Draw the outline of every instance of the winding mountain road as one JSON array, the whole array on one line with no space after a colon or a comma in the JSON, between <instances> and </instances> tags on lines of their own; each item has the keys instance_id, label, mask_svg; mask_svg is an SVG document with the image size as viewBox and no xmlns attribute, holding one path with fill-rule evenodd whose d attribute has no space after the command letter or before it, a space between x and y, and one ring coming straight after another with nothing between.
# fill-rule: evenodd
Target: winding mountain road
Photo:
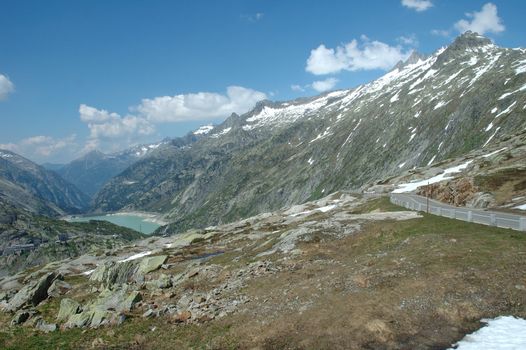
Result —
<instances>
[{"instance_id":1,"label":"winding mountain road","mask_svg":"<svg viewBox=\"0 0 526 350\"><path fill-rule=\"evenodd\" d=\"M526 216L471 208L462 208L449 205L438 201L414 194L404 193L395 194L391 193L390 198L391 202L409 209L428 212L428 213L464 221L510 229L521 231L526 231Z\"/></svg>"}]
</instances>

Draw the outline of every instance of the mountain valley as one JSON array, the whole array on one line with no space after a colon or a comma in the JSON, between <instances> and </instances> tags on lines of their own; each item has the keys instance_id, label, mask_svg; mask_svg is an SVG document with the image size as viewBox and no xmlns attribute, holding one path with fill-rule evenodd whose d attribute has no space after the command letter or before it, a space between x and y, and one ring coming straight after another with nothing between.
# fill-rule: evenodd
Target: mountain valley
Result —
<instances>
[{"instance_id":1,"label":"mountain valley","mask_svg":"<svg viewBox=\"0 0 526 350\"><path fill-rule=\"evenodd\" d=\"M429 56L414 53L377 80L351 89L326 92L317 96L280 102L262 101L244 115L233 114L218 125L206 125L186 135L107 154L95 150L67 164L46 164L47 169L13 152L0 150L0 348L12 349L144 349L203 348L210 349L448 349L467 334L482 327L483 320L505 316L526 319L526 235L520 231L452 219L398 206L390 197L392 193L418 194L455 206L525 216L526 204L526 48L500 48L487 38L469 30ZM64 220L83 216L132 213L152 216L162 225L151 236L104 221L73 222Z\"/></svg>"}]
</instances>

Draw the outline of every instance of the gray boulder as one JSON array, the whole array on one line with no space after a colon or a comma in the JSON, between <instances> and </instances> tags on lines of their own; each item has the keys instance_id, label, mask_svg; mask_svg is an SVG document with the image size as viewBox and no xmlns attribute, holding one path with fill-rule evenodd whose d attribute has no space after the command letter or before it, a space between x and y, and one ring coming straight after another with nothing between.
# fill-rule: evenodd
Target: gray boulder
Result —
<instances>
[{"instance_id":1,"label":"gray boulder","mask_svg":"<svg viewBox=\"0 0 526 350\"><path fill-rule=\"evenodd\" d=\"M105 286L111 286L117 284L124 284L130 282L133 278L137 270L137 265L135 261L129 261L127 262L111 262L100 265L92 274L90 277L90 280L96 282L101 282Z\"/></svg>"},{"instance_id":2,"label":"gray boulder","mask_svg":"<svg viewBox=\"0 0 526 350\"><path fill-rule=\"evenodd\" d=\"M12 325L17 325L21 324L25 322L30 318L31 314L29 311L25 310L21 310L17 312L16 312L11 322Z\"/></svg>"},{"instance_id":3,"label":"gray boulder","mask_svg":"<svg viewBox=\"0 0 526 350\"><path fill-rule=\"evenodd\" d=\"M57 324L45 322L43 318L39 316L34 321L34 327L38 330L45 333L53 332L57 330Z\"/></svg>"},{"instance_id":4,"label":"gray boulder","mask_svg":"<svg viewBox=\"0 0 526 350\"><path fill-rule=\"evenodd\" d=\"M48 290L48 295L55 298L65 294L72 288L70 284L62 280L56 279L52 284Z\"/></svg>"},{"instance_id":5,"label":"gray boulder","mask_svg":"<svg viewBox=\"0 0 526 350\"><path fill-rule=\"evenodd\" d=\"M154 271L160 268L168 258L166 255L162 255L158 256L149 257L142 259L139 265L138 272L138 274L144 275Z\"/></svg>"},{"instance_id":6,"label":"gray boulder","mask_svg":"<svg viewBox=\"0 0 526 350\"><path fill-rule=\"evenodd\" d=\"M146 282L146 288L150 290L161 289L169 288L172 287L172 281L170 277L164 274L161 274L158 279Z\"/></svg>"},{"instance_id":7,"label":"gray boulder","mask_svg":"<svg viewBox=\"0 0 526 350\"><path fill-rule=\"evenodd\" d=\"M52 284L56 279L62 277L53 272L49 272L43 276L36 282L31 282L22 288L9 302L6 308L11 311L15 311L20 309L25 306L37 306L39 303L48 298L48 290Z\"/></svg>"},{"instance_id":8,"label":"gray boulder","mask_svg":"<svg viewBox=\"0 0 526 350\"><path fill-rule=\"evenodd\" d=\"M61 300L59 312L57 316L57 321L61 322L66 321L73 315L75 315L79 313L81 309L81 305L76 301L72 299L66 298Z\"/></svg>"}]
</instances>

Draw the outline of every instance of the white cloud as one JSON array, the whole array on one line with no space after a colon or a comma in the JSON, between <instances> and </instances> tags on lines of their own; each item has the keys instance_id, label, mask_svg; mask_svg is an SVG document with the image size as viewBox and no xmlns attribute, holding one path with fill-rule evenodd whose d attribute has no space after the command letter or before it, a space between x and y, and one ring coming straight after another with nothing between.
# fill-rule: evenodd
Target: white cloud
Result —
<instances>
[{"instance_id":1,"label":"white cloud","mask_svg":"<svg viewBox=\"0 0 526 350\"><path fill-rule=\"evenodd\" d=\"M429 0L402 0L401 2L403 6L414 10L418 12L421 12L426 10L432 7L433 3Z\"/></svg>"},{"instance_id":2,"label":"white cloud","mask_svg":"<svg viewBox=\"0 0 526 350\"><path fill-rule=\"evenodd\" d=\"M16 143L0 144L0 148L9 150L22 155L32 160L39 161L49 159L49 157L69 155L70 156L79 149L76 140L76 135L73 134L64 138L55 138L48 136L39 135L30 137L23 139Z\"/></svg>"},{"instance_id":3,"label":"white cloud","mask_svg":"<svg viewBox=\"0 0 526 350\"><path fill-rule=\"evenodd\" d=\"M255 90L238 86L229 86L225 95L217 93L204 92L158 97L151 99L143 99L140 105L131 109L140 116L153 123L172 122L178 122L194 120L201 120L225 117L234 112L240 114L244 113L255 106L256 103L267 98L266 94Z\"/></svg>"},{"instance_id":4,"label":"white cloud","mask_svg":"<svg viewBox=\"0 0 526 350\"><path fill-rule=\"evenodd\" d=\"M400 46L391 46L379 41L371 41L367 37L361 36L362 45L355 39L349 43L339 46L334 49L328 48L323 44L311 51L310 55L307 61L306 71L318 75L336 73L344 70L351 71L381 69L386 70L391 69L395 64L401 60L405 60L410 54L412 50L405 50Z\"/></svg>"},{"instance_id":5,"label":"white cloud","mask_svg":"<svg viewBox=\"0 0 526 350\"><path fill-rule=\"evenodd\" d=\"M2 100L6 99L8 95L14 91L14 84L10 81L8 77L2 74L0 74L0 100Z\"/></svg>"},{"instance_id":6,"label":"white cloud","mask_svg":"<svg viewBox=\"0 0 526 350\"><path fill-rule=\"evenodd\" d=\"M312 82L311 87L315 90L319 92L324 92L330 90L334 88L338 81L338 79L334 78L328 78L328 79Z\"/></svg>"},{"instance_id":7,"label":"white cloud","mask_svg":"<svg viewBox=\"0 0 526 350\"><path fill-rule=\"evenodd\" d=\"M504 31L505 27L502 23L502 19L498 17L497 10L497 6L491 3L486 3L479 12L476 11L472 13L466 13L466 16L472 20L462 19L455 23L455 27L458 31L462 33L470 30L477 33L482 35L488 32L494 33L498 33Z\"/></svg>"},{"instance_id":8,"label":"white cloud","mask_svg":"<svg viewBox=\"0 0 526 350\"><path fill-rule=\"evenodd\" d=\"M433 29L432 31L431 29L431 34L435 35L436 36L449 37L451 33L449 30L447 30Z\"/></svg>"},{"instance_id":9,"label":"white cloud","mask_svg":"<svg viewBox=\"0 0 526 350\"><path fill-rule=\"evenodd\" d=\"M258 91L238 86L229 86L225 94L206 92L157 97L152 99L143 99L139 105L131 107L129 115L121 116L120 114L82 104L79 107L80 120L88 125L90 132L81 154L95 149L105 152L115 152L135 144L151 141L152 136L155 132L157 123L167 123L224 118L235 112L241 114L254 107L257 102L267 98L266 94Z\"/></svg>"},{"instance_id":10,"label":"white cloud","mask_svg":"<svg viewBox=\"0 0 526 350\"><path fill-rule=\"evenodd\" d=\"M259 21L260 20L264 17L264 13L260 12L253 14L243 14L240 16L243 20L254 23Z\"/></svg>"},{"instance_id":11,"label":"white cloud","mask_svg":"<svg viewBox=\"0 0 526 350\"><path fill-rule=\"evenodd\" d=\"M123 117L116 113L111 113L105 110L100 110L81 103L79 110L80 118L83 122L87 123L90 130L90 138L93 139L115 138L128 137L136 135L151 135L154 131L154 126L144 118L131 115Z\"/></svg>"},{"instance_id":12,"label":"white cloud","mask_svg":"<svg viewBox=\"0 0 526 350\"><path fill-rule=\"evenodd\" d=\"M112 120L118 119L121 117L115 113L111 113L105 110L99 110L95 108L88 106L82 103L79 108L80 118L83 122L88 123L101 123Z\"/></svg>"},{"instance_id":13,"label":"white cloud","mask_svg":"<svg viewBox=\"0 0 526 350\"><path fill-rule=\"evenodd\" d=\"M415 47L419 45L419 42L415 34L411 34L406 36L401 36L397 38L397 41L402 44Z\"/></svg>"},{"instance_id":14,"label":"white cloud","mask_svg":"<svg viewBox=\"0 0 526 350\"><path fill-rule=\"evenodd\" d=\"M297 84L292 84L290 87L292 91L300 92L304 92L305 90L306 89L302 86Z\"/></svg>"}]
</instances>

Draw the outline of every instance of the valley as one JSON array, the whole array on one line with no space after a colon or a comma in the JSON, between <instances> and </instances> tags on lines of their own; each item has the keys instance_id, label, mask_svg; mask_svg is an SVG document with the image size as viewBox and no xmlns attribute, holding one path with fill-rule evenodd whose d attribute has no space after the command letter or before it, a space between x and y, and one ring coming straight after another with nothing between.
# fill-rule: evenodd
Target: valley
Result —
<instances>
[{"instance_id":1,"label":"valley","mask_svg":"<svg viewBox=\"0 0 526 350\"><path fill-rule=\"evenodd\" d=\"M8 349L174 349L447 349L488 323L520 324L526 316L526 135L526 49L500 47L486 37L466 30L449 44L428 55L413 52L378 79L349 89L328 91L312 97L281 101L262 100L246 113L234 114L217 124L202 126L182 136L105 153L93 149L67 164L40 165L12 151L0 150L0 347ZM117 114L96 110L83 118L91 123L121 120ZM507 218L517 219L517 226L501 224ZM138 121L129 115L121 119L132 124Z\"/></svg>"}]
</instances>

